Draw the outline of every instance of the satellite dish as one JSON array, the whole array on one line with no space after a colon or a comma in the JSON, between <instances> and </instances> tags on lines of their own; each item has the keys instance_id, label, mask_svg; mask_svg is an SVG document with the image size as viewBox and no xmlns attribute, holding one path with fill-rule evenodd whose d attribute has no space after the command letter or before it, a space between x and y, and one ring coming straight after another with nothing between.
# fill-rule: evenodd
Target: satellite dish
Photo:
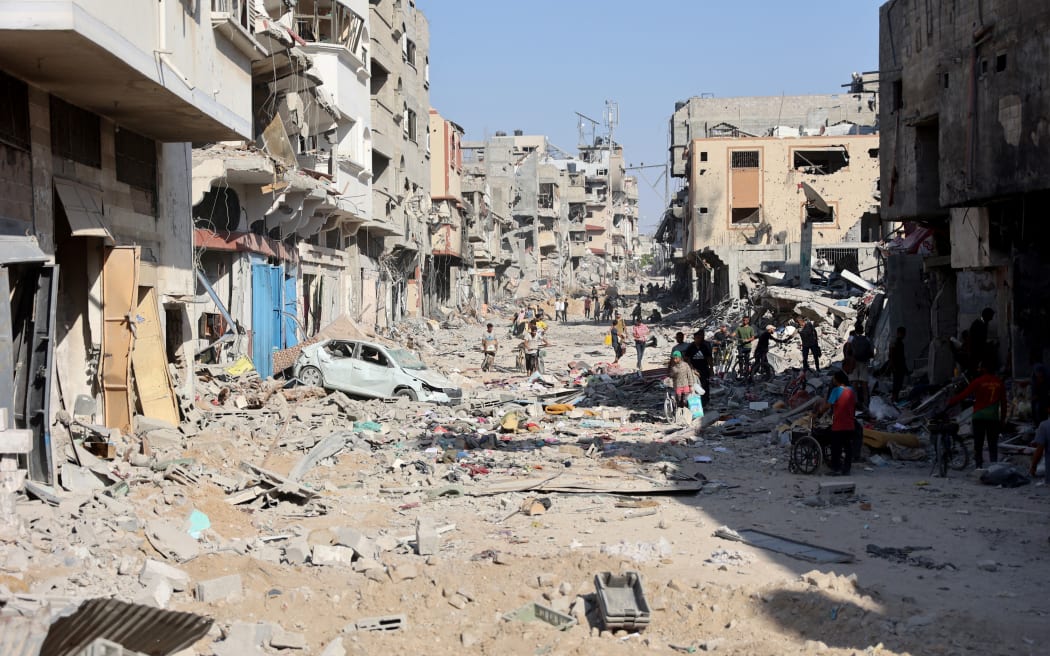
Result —
<instances>
[{"instance_id":1,"label":"satellite dish","mask_svg":"<svg viewBox=\"0 0 1050 656\"><path fill-rule=\"evenodd\" d=\"M822 213L827 214L831 214L831 209L818 192L815 191L810 185L805 182L801 183L805 196L812 207Z\"/></svg>"}]
</instances>

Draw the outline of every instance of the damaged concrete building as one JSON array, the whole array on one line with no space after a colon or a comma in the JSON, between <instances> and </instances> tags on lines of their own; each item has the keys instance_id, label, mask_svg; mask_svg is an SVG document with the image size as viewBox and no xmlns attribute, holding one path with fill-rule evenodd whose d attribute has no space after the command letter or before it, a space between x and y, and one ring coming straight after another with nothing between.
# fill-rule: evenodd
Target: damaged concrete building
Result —
<instances>
[{"instance_id":1,"label":"damaged concrete building","mask_svg":"<svg viewBox=\"0 0 1050 656\"><path fill-rule=\"evenodd\" d=\"M850 270L876 278L875 243L882 235L878 204L879 146L876 94L859 78L850 93L804 96L722 98L696 97L677 103L671 122L671 175L683 181L658 228L656 238L669 246L675 269L677 291L707 308L737 293L738 276L745 268L808 285L811 272Z\"/></svg>"},{"instance_id":2,"label":"damaged concrete building","mask_svg":"<svg viewBox=\"0 0 1050 656\"><path fill-rule=\"evenodd\" d=\"M637 238L638 194L636 178L624 175L622 147L598 143L581 146L576 156L552 145L544 135L526 135L520 130L509 136L501 132L483 142L464 142L464 188L477 196L493 217L504 217L499 249L505 254L514 254L492 273L500 275L496 286L513 294L538 286L564 289L601 283L614 283L622 276L624 264L633 264L634 246ZM492 243L482 251L484 257L491 257Z\"/></svg>"},{"instance_id":3,"label":"damaged concrete building","mask_svg":"<svg viewBox=\"0 0 1050 656\"><path fill-rule=\"evenodd\" d=\"M931 379L938 383L952 374L953 361L947 338L960 336L987 306L997 311L988 331L991 348L983 357L1019 377L1028 375L1033 363L1046 362L1049 343L1047 309L1050 305L1050 237L1044 217L1050 207L1050 159L1048 153L1050 98L1044 75L1050 60L1050 5L1041 0L991 0L976 3L932 0L921 7L893 0L880 7L880 116L884 218L907 222L904 236L888 246L887 262L897 274L887 280L890 309L929 349Z\"/></svg>"},{"instance_id":4,"label":"damaged concrete building","mask_svg":"<svg viewBox=\"0 0 1050 656\"><path fill-rule=\"evenodd\" d=\"M437 110L429 109L429 139L431 170L430 175L431 203L428 219L431 257L427 261L424 273L424 306L429 317L434 306L458 307L462 308L472 305L481 295L476 294L472 280L474 258L466 230L474 210L472 204L464 202L462 186L463 159L462 152L463 127L441 116Z\"/></svg>"},{"instance_id":5,"label":"damaged concrete building","mask_svg":"<svg viewBox=\"0 0 1050 656\"><path fill-rule=\"evenodd\" d=\"M33 431L33 449L23 464L32 480L54 483L51 434L54 414L61 410L94 417L98 423L126 430L136 410L178 422L178 408L167 363L174 362L188 385L197 329L193 321L195 290L190 181L191 143L237 140L252 136L252 64L257 45L244 42L239 16L174 0L143 3L133 12L119 2L27 1L0 3L0 80L4 100L0 107L0 249L3 255L0 283L9 293L10 303L0 303L0 352L8 361L0 363L0 401L17 428Z\"/></svg>"},{"instance_id":6,"label":"damaged concrete building","mask_svg":"<svg viewBox=\"0 0 1050 656\"><path fill-rule=\"evenodd\" d=\"M195 238L201 281L212 301L201 305L194 319L199 331L198 355L211 362L248 354L262 377L273 374L272 352L292 346L344 313L358 309L362 283L357 250L351 247L356 231L367 224L370 215L369 102L367 62L368 6L363 0L343 1L315 0L288 10L279 2L255 5L260 11L244 27L242 38L265 44L265 53L253 62L253 143L219 143L193 149L193 179Z\"/></svg>"}]
</instances>

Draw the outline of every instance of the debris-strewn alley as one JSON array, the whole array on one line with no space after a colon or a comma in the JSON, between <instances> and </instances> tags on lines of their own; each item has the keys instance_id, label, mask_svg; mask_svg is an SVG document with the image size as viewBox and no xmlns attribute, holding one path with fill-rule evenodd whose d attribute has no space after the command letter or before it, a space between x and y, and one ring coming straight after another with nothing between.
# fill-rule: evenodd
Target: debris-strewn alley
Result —
<instances>
[{"instance_id":1,"label":"debris-strewn alley","mask_svg":"<svg viewBox=\"0 0 1050 656\"><path fill-rule=\"evenodd\" d=\"M1047 538L1045 488L982 486L971 469L933 477L924 450L866 446L848 479L793 473L791 435L811 401L782 394L792 372L749 386L714 377L703 420L664 419L661 381L676 328L704 325L686 310L653 327L657 345L646 350L642 372L612 365L602 326L572 313L567 322L550 322L543 374L527 377L517 369L508 317L494 315L500 347L494 371L480 371L482 354L461 345L481 342L482 324L457 318L404 327L426 359L472 392L462 405L451 407L411 401L362 400L215 366L200 368L193 420L176 427L140 417L132 434L109 433L105 443L117 453L98 455L79 441L61 451L64 492L34 493L17 504L18 540L3 547L4 606L28 626L82 599L107 598L209 618L176 635L195 643L186 653L241 654L290 650L328 654L427 651L432 653L557 651L720 650L729 653L1034 653L1046 617L1032 604L1040 581L1029 575ZM604 630L594 579L596 574L639 572L646 620L617 631ZM905 441L924 429L912 411L893 409L893 420L872 421L871 431L892 423ZM571 629L512 618L529 604L540 604ZM785 364L799 361L798 340L772 350ZM337 339L376 339L346 320ZM740 307L726 306L713 323L738 320ZM90 615L79 620L102 636L106 623ZM780 538L765 550L748 531ZM829 353L843 342L834 330L826 338Z\"/></svg>"},{"instance_id":2,"label":"debris-strewn alley","mask_svg":"<svg viewBox=\"0 0 1050 656\"><path fill-rule=\"evenodd\" d=\"M0 3L0 290L0 534L0 656L169 656L666 653L1021 656L1050 653L1045 583L1050 575L1050 232L1044 219L1050 204L1050 96L1039 73L1050 64L1050 5L1044 0L948 0L861 2L760 3L761 34L732 3L675 3L673 17L615 0L547 4L417 0L10 0Z\"/></svg>"}]
</instances>

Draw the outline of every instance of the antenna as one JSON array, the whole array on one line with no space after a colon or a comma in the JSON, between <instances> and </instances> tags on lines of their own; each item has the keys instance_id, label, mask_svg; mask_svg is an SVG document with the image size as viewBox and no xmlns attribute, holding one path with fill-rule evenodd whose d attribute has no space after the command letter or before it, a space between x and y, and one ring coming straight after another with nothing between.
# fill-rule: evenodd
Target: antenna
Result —
<instances>
[{"instance_id":1,"label":"antenna","mask_svg":"<svg viewBox=\"0 0 1050 656\"><path fill-rule=\"evenodd\" d=\"M578 146L592 145L594 140L594 130L600 122L578 112L574 112L580 119L578 123L579 141ZM591 135L589 140L585 139L586 133L585 120L591 124Z\"/></svg>"}]
</instances>

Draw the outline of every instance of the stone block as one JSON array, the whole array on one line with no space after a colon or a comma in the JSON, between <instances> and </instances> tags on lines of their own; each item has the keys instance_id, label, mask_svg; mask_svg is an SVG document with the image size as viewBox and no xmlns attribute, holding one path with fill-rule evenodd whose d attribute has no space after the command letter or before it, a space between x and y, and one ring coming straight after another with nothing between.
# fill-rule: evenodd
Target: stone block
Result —
<instances>
[{"instance_id":1,"label":"stone block","mask_svg":"<svg viewBox=\"0 0 1050 656\"><path fill-rule=\"evenodd\" d=\"M269 643L270 647L277 649L305 649L307 645L305 637L302 633L298 633L287 631L279 626L274 626L272 632Z\"/></svg>"},{"instance_id":2,"label":"stone block","mask_svg":"<svg viewBox=\"0 0 1050 656\"><path fill-rule=\"evenodd\" d=\"M343 546L353 549L361 558L375 558L377 555L377 549L375 543L368 538L362 533L356 529L348 527L340 527L333 529L335 537L334 541L336 545Z\"/></svg>"},{"instance_id":3,"label":"stone block","mask_svg":"<svg viewBox=\"0 0 1050 656\"><path fill-rule=\"evenodd\" d=\"M418 518L416 524L416 550L419 555L429 555L437 553L440 549L440 538L433 520L426 518Z\"/></svg>"},{"instance_id":4,"label":"stone block","mask_svg":"<svg viewBox=\"0 0 1050 656\"><path fill-rule=\"evenodd\" d=\"M147 586L160 579L164 579L169 582L173 590L180 591L187 589L190 583L190 575L185 571L157 560L149 559L144 563L139 575L139 581L143 584Z\"/></svg>"},{"instance_id":5,"label":"stone block","mask_svg":"<svg viewBox=\"0 0 1050 656\"><path fill-rule=\"evenodd\" d=\"M348 565L352 564L355 553L353 549L341 546L325 545L318 544L313 547L311 561L315 565Z\"/></svg>"},{"instance_id":6,"label":"stone block","mask_svg":"<svg viewBox=\"0 0 1050 656\"><path fill-rule=\"evenodd\" d=\"M196 598L200 601L206 603L215 603L239 598L243 596L243 583L240 574L234 574L205 581L198 582L196 589Z\"/></svg>"}]
</instances>

